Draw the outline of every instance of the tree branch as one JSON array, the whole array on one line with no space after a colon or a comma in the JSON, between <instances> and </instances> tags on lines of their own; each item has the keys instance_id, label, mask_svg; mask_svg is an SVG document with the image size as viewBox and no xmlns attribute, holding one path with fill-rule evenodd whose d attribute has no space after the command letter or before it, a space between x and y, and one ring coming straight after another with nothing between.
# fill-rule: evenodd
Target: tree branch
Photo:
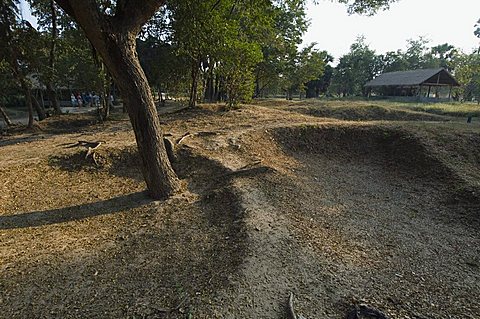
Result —
<instances>
[{"instance_id":1,"label":"tree branch","mask_svg":"<svg viewBox=\"0 0 480 319\"><path fill-rule=\"evenodd\" d=\"M117 25L125 31L138 33L140 29L155 13L165 2L165 0L121 0L117 2L115 18Z\"/></svg>"},{"instance_id":2,"label":"tree branch","mask_svg":"<svg viewBox=\"0 0 480 319\"><path fill-rule=\"evenodd\" d=\"M75 12L74 11L69 0L55 0L56 3L70 16L75 20L76 20Z\"/></svg>"}]
</instances>

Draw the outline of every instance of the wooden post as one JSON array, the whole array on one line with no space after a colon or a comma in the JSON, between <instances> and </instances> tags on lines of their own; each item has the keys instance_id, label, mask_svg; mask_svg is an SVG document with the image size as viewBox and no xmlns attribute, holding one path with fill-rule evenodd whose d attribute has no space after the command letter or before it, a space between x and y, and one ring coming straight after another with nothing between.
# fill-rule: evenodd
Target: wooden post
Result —
<instances>
[{"instance_id":1,"label":"wooden post","mask_svg":"<svg viewBox=\"0 0 480 319\"><path fill-rule=\"evenodd\" d=\"M428 91L427 98L430 98L431 86L429 85Z\"/></svg>"},{"instance_id":2,"label":"wooden post","mask_svg":"<svg viewBox=\"0 0 480 319\"><path fill-rule=\"evenodd\" d=\"M453 85L449 85L449 90L448 99L451 100L452 86Z\"/></svg>"}]
</instances>

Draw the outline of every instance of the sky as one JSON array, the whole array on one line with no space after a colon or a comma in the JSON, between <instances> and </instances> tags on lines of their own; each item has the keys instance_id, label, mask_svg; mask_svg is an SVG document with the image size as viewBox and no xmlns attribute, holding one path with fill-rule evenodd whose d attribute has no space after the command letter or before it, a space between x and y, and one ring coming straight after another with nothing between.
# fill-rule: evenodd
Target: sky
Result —
<instances>
[{"instance_id":1,"label":"sky","mask_svg":"<svg viewBox=\"0 0 480 319\"><path fill-rule=\"evenodd\" d=\"M474 36L474 26L480 18L480 0L457 0L453 1L441 0L399 0L391 5L389 10L380 12L371 17L355 15L348 15L346 6L329 0L320 0L318 5L309 4L307 10L308 17L311 23L308 31L304 36L304 45L316 41L318 49L328 51L338 62L338 58L348 52L351 44L361 35L365 36L367 44L379 54L406 48L408 39L416 39L420 36L424 36L431 41L429 46L447 43L451 44L467 53L471 53L473 49L480 47L480 40Z\"/></svg>"},{"instance_id":2,"label":"sky","mask_svg":"<svg viewBox=\"0 0 480 319\"><path fill-rule=\"evenodd\" d=\"M32 16L30 12L30 8L28 4L25 0L20 0L20 5L19 3L20 8L20 12L24 20L28 20L34 27L37 27L36 19Z\"/></svg>"}]
</instances>

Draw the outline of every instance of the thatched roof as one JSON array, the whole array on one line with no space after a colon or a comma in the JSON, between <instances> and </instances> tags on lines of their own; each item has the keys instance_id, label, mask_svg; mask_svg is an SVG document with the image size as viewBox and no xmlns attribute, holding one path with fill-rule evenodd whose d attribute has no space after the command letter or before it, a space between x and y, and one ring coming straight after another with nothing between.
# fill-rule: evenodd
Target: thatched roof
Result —
<instances>
[{"instance_id":1,"label":"thatched roof","mask_svg":"<svg viewBox=\"0 0 480 319\"><path fill-rule=\"evenodd\" d=\"M421 69L406 71L391 72L382 74L376 78L368 82L365 86L368 87L397 86L417 86L421 85L442 86L459 86L459 84L449 72L442 68L438 68L436 69Z\"/></svg>"}]
</instances>

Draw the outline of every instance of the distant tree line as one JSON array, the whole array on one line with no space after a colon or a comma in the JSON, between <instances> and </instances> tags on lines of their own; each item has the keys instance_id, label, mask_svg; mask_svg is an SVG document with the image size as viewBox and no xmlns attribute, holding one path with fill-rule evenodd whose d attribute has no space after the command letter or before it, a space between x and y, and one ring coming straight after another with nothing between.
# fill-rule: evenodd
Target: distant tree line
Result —
<instances>
[{"instance_id":1,"label":"distant tree line","mask_svg":"<svg viewBox=\"0 0 480 319\"><path fill-rule=\"evenodd\" d=\"M455 93L457 97L467 100L480 97L480 55L477 49L470 53L465 53L451 45L447 43L428 47L429 41L422 37L408 41L406 49L388 52L384 54L376 54L365 42L364 37L359 37L351 46L349 52L342 56L331 74L324 73L318 80L307 83L307 87L311 90L321 86L322 89L315 92L317 97L320 94L339 97L352 96L361 96L367 94L364 85L375 77L383 73L388 72L435 68L444 68L455 76L462 86ZM480 35L477 29L477 35Z\"/></svg>"},{"instance_id":2,"label":"distant tree line","mask_svg":"<svg viewBox=\"0 0 480 319\"><path fill-rule=\"evenodd\" d=\"M447 43L433 46L424 38L409 40L405 49L378 54L367 45L364 37L360 37L352 44L348 53L340 57L336 66L332 65L335 57L311 44L301 48L302 37L308 26L304 1L298 0L272 2L264 1L209 0L205 1L178 0L166 2L143 27L137 38L137 49L140 61L153 92L185 97L192 108L198 102L225 102L229 107L254 98L283 96L290 99L296 96L309 98L323 96L340 97L366 95L364 84L384 72L443 67L455 75L462 86L455 91L455 96L467 100L480 97L480 51L466 53ZM106 98L112 88L111 77L82 30L73 19L62 11L53 0L27 0L38 23L37 29L21 18L17 0L5 0L1 5L0 37L5 45L0 50L0 105L27 105L31 115L29 123L33 123L33 113L40 121L46 117L45 103L52 108L50 112L60 113L59 99L68 100L71 92L95 91ZM385 1L377 6L365 6L372 11L389 3ZM356 1L349 4L349 9L360 11ZM480 28L478 22L473 31L480 38ZM108 117L108 104L104 100L105 110Z\"/></svg>"}]
</instances>

